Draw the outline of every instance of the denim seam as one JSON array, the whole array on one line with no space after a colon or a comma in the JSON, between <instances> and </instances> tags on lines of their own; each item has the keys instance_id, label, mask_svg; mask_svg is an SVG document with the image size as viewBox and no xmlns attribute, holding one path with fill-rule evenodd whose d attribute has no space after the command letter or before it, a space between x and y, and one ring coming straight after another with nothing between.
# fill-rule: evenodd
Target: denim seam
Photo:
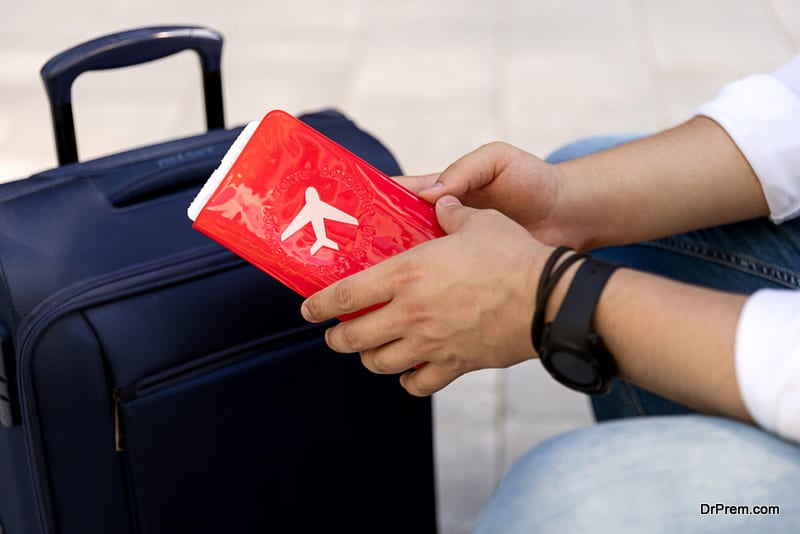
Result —
<instances>
[{"instance_id":1,"label":"denim seam","mask_svg":"<svg viewBox=\"0 0 800 534\"><path fill-rule=\"evenodd\" d=\"M628 398L629 402L633 407L639 416L648 415L638 395L638 393L633 390L628 383L623 381L619 381L617 385L620 386L621 393Z\"/></svg>"},{"instance_id":2,"label":"denim seam","mask_svg":"<svg viewBox=\"0 0 800 534\"><path fill-rule=\"evenodd\" d=\"M720 250L692 240L671 238L664 238L640 244L644 246L669 250L700 259L768 280L788 288L795 289L800 288L800 274L782 268L773 264L757 260L751 257Z\"/></svg>"}]
</instances>

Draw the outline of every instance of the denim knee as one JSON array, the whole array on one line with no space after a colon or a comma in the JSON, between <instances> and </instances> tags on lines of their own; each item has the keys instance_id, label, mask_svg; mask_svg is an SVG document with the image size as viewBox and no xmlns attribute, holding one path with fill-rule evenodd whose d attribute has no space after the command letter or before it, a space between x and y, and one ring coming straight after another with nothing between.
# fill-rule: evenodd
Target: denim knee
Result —
<instances>
[{"instance_id":1,"label":"denim knee","mask_svg":"<svg viewBox=\"0 0 800 534\"><path fill-rule=\"evenodd\" d=\"M478 522L475 533L523 533L604 532L705 532L711 530L742 532L800 532L800 461L800 447L751 426L725 419L702 416L673 416L615 421L571 432L547 441L521 458L506 476ZM717 506L778 507L780 515L708 513Z\"/></svg>"}]
</instances>

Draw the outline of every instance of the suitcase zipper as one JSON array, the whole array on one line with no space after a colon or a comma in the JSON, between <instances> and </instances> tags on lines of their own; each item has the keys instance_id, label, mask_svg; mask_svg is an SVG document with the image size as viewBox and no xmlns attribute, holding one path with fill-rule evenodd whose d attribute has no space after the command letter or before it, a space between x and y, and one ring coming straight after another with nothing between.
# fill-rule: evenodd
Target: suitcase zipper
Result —
<instances>
[{"instance_id":1,"label":"suitcase zipper","mask_svg":"<svg viewBox=\"0 0 800 534\"><path fill-rule=\"evenodd\" d=\"M126 403L141 399L192 379L204 376L217 369L230 366L237 363L245 361L262 353L266 350L277 350L296 343L301 340L307 340L331 326L331 321L322 323L305 325L285 331L267 336L188 362L183 363L158 372L117 390L120 403Z\"/></svg>"},{"instance_id":2,"label":"suitcase zipper","mask_svg":"<svg viewBox=\"0 0 800 534\"><path fill-rule=\"evenodd\" d=\"M119 388L115 387L112 395L114 403L114 427L115 449L116 452L121 452L124 450L121 443L121 435L120 412L120 399Z\"/></svg>"},{"instance_id":3,"label":"suitcase zipper","mask_svg":"<svg viewBox=\"0 0 800 534\"><path fill-rule=\"evenodd\" d=\"M61 316L83 307L100 304L116 298L132 295L160 287L209 275L245 265L243 260L216 245L209 245L183 254L153 262L146 263L76 283L55 293L37 305L21 322L19 328L20 347L17 371L19 387L30 390L33 386L27 363L35 341L45 328ZM41 492L37 492L37 505L41 513L43 532L52 532L54 521L49 510L52 510L49 484L46 474L42 472L43 456L42 443L33 395L20 396L20 407L24 430L27 436L26 445L35 487L43 488ZM120 438L118 446L123 447L120 425L116 424L115 435ZM119 403L115 400L115 413L118 413Z\"/></svg>"},{"instance_id":4,"label":"suitcase zipper","mask_svg":"<svg viewBox=\"0 0 800 534\"><path fill-rule=\"evenodd\" d=\"M171 367L139 380L127 386L114 388L112 395L114 402L114 431L116 452L125 452L124 431L121 413L122 404L139 400L169 388L206 375L220 368L226 368L262 354L266 350L276 350L293 344L300 340L307 340L315 335L320 335L331 326L331 322L306 325L251 341L198 359Z\"/></svg>"}]
</instances>

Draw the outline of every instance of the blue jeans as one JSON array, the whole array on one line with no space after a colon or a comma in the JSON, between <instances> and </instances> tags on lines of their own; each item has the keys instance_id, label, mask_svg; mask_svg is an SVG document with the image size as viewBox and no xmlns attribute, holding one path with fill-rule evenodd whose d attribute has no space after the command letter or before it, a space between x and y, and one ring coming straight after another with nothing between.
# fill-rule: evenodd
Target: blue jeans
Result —
<instances>
[{"instance_id":1,"label":"blue jeans","mask_svg":"<svg viewBox=\"0 0 800 534\"><path fill-rule=\"evenodd\" d=\"M697 532L786 533L800 531L800 448L754 427L729 420L697 415L682 415L616 420L564 434L545 442L523 456L506 476L492 500L479 518L474 534L555 534L619 532L680 534ZM736 515L722 506L735 507Z\"/></svg>"},{"instance_id":2,"label":"blue jeans","mask_svg":"<svg viewBox=\"0 0 800 534\"><path fill-rule=\"evenodd\" d=\"M692 414L690 409L618 380L610 394L591 398L598 425L562 435L530 451L508 473L478 522L477 533L502 532L702 532L713 530L752 532L800 532L800 447L754 427L729 420ZM746 294L762 288L800 288L800 219L777 226L765 219L711 228L633 245L592 251L594 255L645 271L702 286ZM551 155L548 161L555 163L616 146L637 136L598 137L567 145ZM718 506L758 506L780 506L780 515L735 515ZM644 419L631 417L644 415L657 416Z\"/></svg>"}]
</instances>

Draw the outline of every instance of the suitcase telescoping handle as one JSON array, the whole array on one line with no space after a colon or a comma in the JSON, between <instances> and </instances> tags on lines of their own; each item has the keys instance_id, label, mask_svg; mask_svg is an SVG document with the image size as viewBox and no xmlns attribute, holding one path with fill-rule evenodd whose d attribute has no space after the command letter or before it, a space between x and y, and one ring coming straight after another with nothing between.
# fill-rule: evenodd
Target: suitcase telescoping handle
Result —
<instances>
[{"instance_id":1,"label":"suitcase telescoping handle","mask_svg":"<svg viewBox=\"0 0 800 534\"><path fill-rule=\"evenodd\" d=\"M76 78L85 71L110 69L140 64L168 56L184 50L194 50L199 56L202 68L207 126L209 130L224 127L223 103L220 67L223 38L218 32L204 27L192 26L161 26L136 29L100 37L67 50L50 59L40 70L50 102L59 165L77 162L78 158L71 101L71 87Z\"/></svg>"}]
</instances>

